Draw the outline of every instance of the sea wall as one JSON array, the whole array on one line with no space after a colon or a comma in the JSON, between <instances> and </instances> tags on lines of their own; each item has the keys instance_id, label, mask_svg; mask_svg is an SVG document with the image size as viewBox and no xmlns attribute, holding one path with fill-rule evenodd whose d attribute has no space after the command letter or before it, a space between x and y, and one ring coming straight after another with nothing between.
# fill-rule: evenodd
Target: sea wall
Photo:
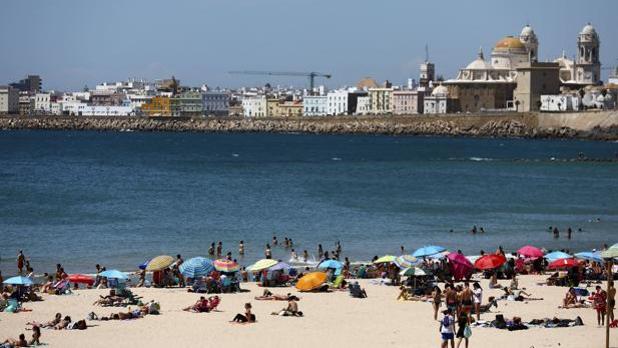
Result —
<instances>
[{"instance_id":1,"label":"sea wall","mask_svg":"<svg viewBox=\"0 0 618 348\"><path fill-rule=\"evenodd\" d=\"M256 119L223 117L217 118L183 118L161 117L157 118L133 117L0 117L0 130L31 129L56 130L136 131L211 132L263 132L286 133L347 134L433 135L456 136L553 138L581 138L603 140L618 140L618 112L596 112L594 113L559 114L519 113L482 115L400 116L326 117L272 118Z\"/></svg>"}]
</instances>

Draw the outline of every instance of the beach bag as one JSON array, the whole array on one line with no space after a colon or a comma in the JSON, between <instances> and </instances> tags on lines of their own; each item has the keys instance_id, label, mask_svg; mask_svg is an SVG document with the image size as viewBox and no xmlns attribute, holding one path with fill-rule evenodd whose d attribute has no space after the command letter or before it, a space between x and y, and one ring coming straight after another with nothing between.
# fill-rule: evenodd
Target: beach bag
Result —
<instances>
[{"instance_id":1,"label":"beach bag","mask_svg":"<svg viewBox=\"0 0 618 348\"><path fill-rule=\"evenodd\" d=\"M466 338L470 338L472 335L472 331L469 325L467 325L464 330L464 337Z\"/></svg>"}]
</instances>

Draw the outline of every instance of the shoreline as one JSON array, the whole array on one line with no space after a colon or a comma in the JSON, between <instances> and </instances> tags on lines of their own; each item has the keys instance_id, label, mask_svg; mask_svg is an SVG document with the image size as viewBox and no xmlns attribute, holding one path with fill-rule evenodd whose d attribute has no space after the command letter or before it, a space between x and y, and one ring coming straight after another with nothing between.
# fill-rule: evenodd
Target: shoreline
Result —
<instances>
[{"instance_id":1,"label":"shoreline","mask_svg":"<svg viewBox=\"0 0 618 348\"><path fill-rule=\"evenodd\" d=\"M366 135L475 137L544 139L578 139L602 141L618 141L618 112L609 111L577 114L541 114L537 113L513 114L420 116L359 116L283 118L256 118L206 117L202 118L160 117L155 118L137 117L86 117L64 116L38 116L30 117L4 116L0 117L0 130L49 130L143 132L239 133L316 134L351 135L355 134Z\"/></svg>"}]
</instances>

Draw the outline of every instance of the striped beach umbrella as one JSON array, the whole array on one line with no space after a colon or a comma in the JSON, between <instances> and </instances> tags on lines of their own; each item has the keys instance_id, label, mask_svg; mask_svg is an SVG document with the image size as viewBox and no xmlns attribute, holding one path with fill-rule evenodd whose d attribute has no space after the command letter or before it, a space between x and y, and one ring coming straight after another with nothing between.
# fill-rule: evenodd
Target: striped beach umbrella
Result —
<instances>
[{"instance_id":1,"label":"striped beach umbrella","mask_svg":"<svg viewBox=\"0 0 618 348\"><path fill-rule=\"evenodd\" d=\"M394 262L400 269L404 269L412 267L417 264L419 260L411 255L403 255L396 258L395 258Z\"/></svg>"},{"instance_id":2,"label":"striped beach umbrella","mask_svg":"<svg viewBox=\"0 0 618 348\"><path fill-rule=\"evenodd\" d=\"M214 267L211 260L207 258L201 257L195 257L185 261L179 266L179 270L181 274L185 277L194 279L199 277L206 276L211 273L214 269Z\"/></svg>"},{"instance_id":3,"label":"striped beach umbrella","mask_svg":"<svg viewBox=\"0 0 618 348\"><path fill-rule=\"evenodd\" d=\"M271 259L261 259L252 265L248 267L247 266L247 270L253 272L257 272L262 270L267 269L277 264L278 262L277 260Z\"/></svg>"},{"instance_id":4,"label":"striped beach umbrella","mask_svg":"<svg viewBox=\"0 0 618 348\"><path fill-rule=\"evenodd\" d=\"M405 269L404 269L398 273L402 276L423 276L427 275L425 271L420 268L416 267L410 267Z\"/></svg>"},{"instance_id":5,"label":"striped beach umbrella","mask_svg":"<svg viewBox=\"0 0 618 348\"><path fill-rule=\"evenodd\" d=\"M146 271L158 271L164 269L168 267L174 263L174 259L172 256L166 255L161 255L154 258L149 261L147 266L146 267Z\"/></svg>"},{"instance_id":6,"label":"striped beach umbrella","mask_svg":"<svg viewBox=\"0 0 618 348\"><path fill-rule=\"evenodd\" d=\"M236 262L224 259L219 259L213 262L213 264L215 269L219 271L229 273L239 271L240 267L240 265Z\"/></svg>"}]
</instances>

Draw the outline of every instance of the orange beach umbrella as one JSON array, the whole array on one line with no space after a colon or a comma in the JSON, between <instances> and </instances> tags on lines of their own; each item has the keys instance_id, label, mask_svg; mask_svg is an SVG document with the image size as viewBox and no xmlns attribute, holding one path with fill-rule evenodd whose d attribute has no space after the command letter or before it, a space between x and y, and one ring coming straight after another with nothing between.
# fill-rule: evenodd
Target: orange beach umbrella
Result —
<instances>
[{"instance_id":1,"label":"orange beach umbrella","mask_svg":"<svg viewBox=\"0 0 618 348\"><path fill-rule=\"evenodd\" d=\"M327 278L327 274L323 272L314 272L307 274L300 278L295 287L300 291L310 291L320 287L326 282Z\"/></svg>"}]
</instances>

